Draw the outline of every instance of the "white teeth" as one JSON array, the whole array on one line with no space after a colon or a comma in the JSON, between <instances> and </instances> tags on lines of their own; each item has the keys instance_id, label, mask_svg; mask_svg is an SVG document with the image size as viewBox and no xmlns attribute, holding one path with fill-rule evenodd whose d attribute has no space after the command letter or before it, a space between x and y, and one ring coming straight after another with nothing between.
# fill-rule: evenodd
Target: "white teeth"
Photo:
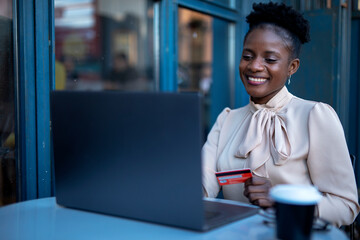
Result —
<instances>
[{"instance_id":1,"label":"white teeth","mask_svg":"<svg viewBox=\"0 0 360 240\"><path fill-rule=\"evenodd\" d=\"M268 79L263 78L259 78L249 77L247 78L251 81L258 82L264 82Z\"/></svg>"}]
</instances>

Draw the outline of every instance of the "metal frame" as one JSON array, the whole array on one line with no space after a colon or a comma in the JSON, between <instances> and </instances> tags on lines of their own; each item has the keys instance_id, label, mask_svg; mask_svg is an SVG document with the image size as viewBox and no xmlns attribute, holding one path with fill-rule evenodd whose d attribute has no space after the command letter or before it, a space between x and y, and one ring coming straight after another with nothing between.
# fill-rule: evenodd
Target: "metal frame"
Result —
<instances>
[{"instance_id":1,"label":"metal frame","mask_svg":"<svg viewBox=\"0 0 360 240\"><path fill-rule=\"evenodd\" d=\"M17 152L16 156L19 170L17 178L19 187L19 192L18 196L19 200L33 199L37 197L37 164L36 160L37 156L36 147L37 149L36 134L36 103L35 98L36 94L35 83L35 68L34 64L35 48L34 50L35 43L34 32L35 28L34 23L34 2L25 0L23 1L18 1L18 5L13 7L15 11L14 18L17 18L17 25L14 24L14 32L17 36L14 45L18 47L17 55L14 56L17 73L16 86L16 93L17 99L16 103L17 123Z\"/></svg>"},{"instance_id":2,"label":"metal frame","mask_svg":"<svg viewBox=\"0 0 360 240\"><path fill-rule=\"evenodd\" d=\"M338 38L340 42L339 47L338 65L339 73L337 80L338 82L337 103L337 110L340 118L343 124L344 130L347 140L349 140L349 106L350 98L349 94L350 88L350 72L351 40L351 1L349 1L347 6L343 5L344 1L339 1L341 2L334 1L333 5L338 7L338 12L340 20L339 25Z\"/></svg>"},{"instance_id":3,"label":"metal frame","mask_svg":"<svg viewBox=\"0 0 360 240\"><path fill-rule=\"evenodd\" d=\"M351 56L350 85L350 90L349 94L350 96L349 109L351 109L349 112L349 127L352 131L349 131L349 151L359 157L360 151L360 128L358 124L360 115L360 108L359 110L360 102L360 98L358 94L357 94L360 90L360 71L358 67L360 59L359 57L360 49L359 41L360 39L360 19L353 16L351 26L352 30L351 35ZM357 176L357 182L360 187L360 180ZM359 168L357 166L356 176L360 175L357 173Z\"/></svg>"},{"instance_id":4,"label":"metal frame","mask_svg":"<svg viewBox=\"0 0 360 240\"><path fill-rule=\"evenodd\" d=\"M16 162L16 168L17 190L17 194L18 201L22 193L22 183L20 179L21 175L21 170L20 166L21 166L20 156L21 152L19 147L21 142L20 133L20 111L19 106L20 100L19 77L19 70L18 58L19 54L18 39L18 31L17 33L18 25L18 18L17 7L18 5L16 1L13 1L13 49L14 81L14 100L15 112L14 110L15 116L15 136L18 136L15 138L16 146L15 156Z\"/></svg>"},{"instance_id":5,"label":"metal frame","mask_svg":"<svg viewBox=\"0 0 360 240\"><path fill-rule=\"evenodd\" d=\"M51 84L54 80L53 74L52 52L48 46L53 38L49 39L52 31L49 11L52 1L50 0L45 1L41 0L30 1L24 0L14 1L14 25L14 45L15 73L16 121L17 151L16 155L18 174L18 200L25 200L51 196L51 160L50 121L50 101L49 96Z\"/></svg>"},{"instance_id":6,"label":"metal frame","mask_svg":"<svg viewBox=\"0 0 360 240\"><path fill-rule=\"evenodd\" d=\"M50 90L54 90L55 88L55 26L54 1L52 0L48 0L49 6L49 11L48 9L49 15L48 19L49 29L49 56L50 54L49 61L49 70L50 68L49 76ZM55 192L54 168L53 153L52 135L51 122L51 117L50 119L50 151L50 161L51 183L51 196L54 196ZM47 172L50 169L46 169Z\"/></svg>"},{"instance_id":7,"label":"metal frame","mask_svg":"<svg viewBox=\"0 0 360 240\"><path fill-rule=\"evenodd\" d=\"M175 82L170 79L175 79L177 62L176 55L175 40L176 38L174 29L177 23L177 7L172 0L164 0L161 2L160 13L160 23L161 31L160 54L160 91L176 91L177 87Z\"/></svg>"},{"instance_id":8,"label":"metal frame","mask_svg":"<svg viewBox=\"0 0 360 240\"><path fill-rule=\"evenodd\" d=\"M36 74L35 78L36 80L36 95L37 139L37 173L38 197L48 197L51 193L51 170L50 166L51 162L50 145L50 89L51 79L50 74L51 70L50 65L50 58L51 54L50 47L51 46L49 26L49 1L35 0L35 4L34 8L35 12L35 33L36 47L35 45L36 53L35 66Z\"/></svg>"}]
</instances>

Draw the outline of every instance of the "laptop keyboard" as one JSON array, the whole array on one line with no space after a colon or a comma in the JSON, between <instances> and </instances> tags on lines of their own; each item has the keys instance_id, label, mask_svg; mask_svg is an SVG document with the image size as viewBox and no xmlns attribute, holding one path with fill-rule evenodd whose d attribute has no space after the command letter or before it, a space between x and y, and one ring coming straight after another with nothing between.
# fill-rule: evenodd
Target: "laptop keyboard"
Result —
<instances>
[{"instance_id":1,"label":"laptop keyboard","mask_svg":"<svg viewBox=\"0 0 360 240\"><path fill-rule=\"evenodd\" d=\"M217 211L214 211L206 209L205 212L205 218L206 220L210 220L217 217L221 216L221 212Z\"/></svg>"},{"instance_id":2,"label":"laptop keyboard","mask_svg":"<svg viewBox=\"0 0 360 240\"><path fill-rule=\"evenodd\" d=\"M258 212L258 208L237 205L229 204L221 202L204 200L205 212L205 216L206 228L210 229L211 228L238 220L254 215Z\"/></svg>"}]
</instances>

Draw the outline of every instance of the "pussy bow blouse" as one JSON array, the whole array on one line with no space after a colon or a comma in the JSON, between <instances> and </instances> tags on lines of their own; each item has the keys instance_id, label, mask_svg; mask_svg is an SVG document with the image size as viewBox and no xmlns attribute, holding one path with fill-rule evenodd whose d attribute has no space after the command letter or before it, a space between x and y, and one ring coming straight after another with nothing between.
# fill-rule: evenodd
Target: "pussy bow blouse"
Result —
<instances>
[{"instance_id":1,"label":"pussy bow blouse","mask_svg":"<svg viewBox=\"0 0 360 240\"><path fill-rule=\"evenodd\" d=\"M338 226L349 224L354 220L359 211L358 199L356 183L342 126L335 111L328 104L304 100L294 96L289 91L285 87L265 104L256 104L251 101L247 106L233 110L227 108L222 111L210 132L202 150L203 170L203 184L204 192L207 197L216 197L220 189L214 172L248 167L258 176L269 178L273 186L280 184L311 184L317 186L324 196L316 209L316 215L329 221ZM223 196L227 199L249 202L243 194L244 184L223 185Z\"/></svg>"}]
</instances>

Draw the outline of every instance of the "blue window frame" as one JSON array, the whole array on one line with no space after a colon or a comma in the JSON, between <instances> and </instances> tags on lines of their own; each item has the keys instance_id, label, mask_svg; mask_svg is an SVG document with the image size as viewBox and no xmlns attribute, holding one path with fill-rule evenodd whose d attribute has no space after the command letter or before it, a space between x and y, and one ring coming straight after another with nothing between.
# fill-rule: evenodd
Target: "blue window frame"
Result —
<instances>
[{"instance_id":1,"label":"blue window frame","mask_svg":"<svg viewBox=\"0 0 360 240\"><path fill-rule=\"evenodd\" d=\"M52 12L48 9L53 9L52 5L52 1L45 1L41 0L31 1L21 0L23 1L14 1L14 21L15 79L15 85L17 99L16 104L17 125L16 130L19 137L17 140L17 159L19 200L24 200L50 196L51 194L51 166L50 121L49 95L53 80L52 48L53 44L52 25Z\"/></svg>"},{"instance_id":2,"label":"blue window frame","mask_svg":"<svg viewBox=\"0 0 360 240\"><path fill-rule=\"evenodd\" d=\"M14 58L15 58L17 68L15 72L17 73L16 83L17 109L17 130L18 134L17 145L17 154L19 174L18 180L20 193L19 194L19 200L33 199L37 197L36 150L36 117L35 113L36 109L35 102L35 73L34 58L35 52L34 47L35 43L34 34L34 21L33 2L29 1L19 1L17 6L12 9L18 10L13 17L19 21L13 25L17 28L15 32L16 36L14 46L17 46L17 51ZM26 61L21 61L21 59L26 59Z\"/></svg>"}]
</instances>

